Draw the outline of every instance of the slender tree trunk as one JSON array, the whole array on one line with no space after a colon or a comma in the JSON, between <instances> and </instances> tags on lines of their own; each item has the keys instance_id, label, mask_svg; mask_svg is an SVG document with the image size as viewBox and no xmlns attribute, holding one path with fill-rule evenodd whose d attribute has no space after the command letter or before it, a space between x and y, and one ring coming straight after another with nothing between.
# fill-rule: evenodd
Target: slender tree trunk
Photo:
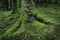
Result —
<instances>
[{"instance_id":1,"label":"slender tree trunk","mask_svg":"<svg viewBox=\"0 0 60 40\"><path fill-rule=\"evenodd\" d=\"M2 0L2 6L3 10L8 10L9 8L8 0Z\"/></svg>"},{"instance_id":2,"label":"slender tree trunk","mask_svg":"<svg viewBox=\"0 0 60 40\"><path fill-rule=\"evenodd\" d=\"M19 0L19 7L21 7L21 0Z\"/></svg>"},{"instance_id":3,"label":"slender tree trunk","mask_svg":"<svg viewBox=\"0 0 60 40\"><path fill-rule=\"evenodd\" d=\"M9 0L9 10L13 9L12 8L12 0Z\"/></svg>"},{"instance_id":4,"label":"slender tree trunk","mask_svg":"<svg viewBox=\"0 0 60 40\"><path fill-rule=\"evenodd\" d=\"M16 12L17 4L17 0L12 0L12 7L13 13Z\"/></svg>"}]
</instances>

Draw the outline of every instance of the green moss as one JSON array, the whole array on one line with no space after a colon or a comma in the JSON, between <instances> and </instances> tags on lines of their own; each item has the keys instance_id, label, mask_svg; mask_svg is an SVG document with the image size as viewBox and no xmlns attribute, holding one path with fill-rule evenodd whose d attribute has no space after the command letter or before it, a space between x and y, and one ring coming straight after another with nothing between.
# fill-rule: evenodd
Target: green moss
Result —
<instances>
[{"instance_id":1,"label":"green moss","mask_svg":"<svg viewBox=\"0 0 60 40\"><path fill-rule=\"evenodd\" d=\"M38 18L43 18L47 22L48 21L52 23L55 23L55 24L49 24L49 25L46 25L46 24L39 22L38 21L34 19L32 23L26 23L26 20L27 20L27 15L25 14L25 12L23 12L21 8L19 8L17 9L18 12L15 13L15 14L11 14L11 11L6 11L6 12L0 12L1 16L0 16L0 23L6 23L11 25L8 25L8 26L4 27L4 29L2 31L4 31L4 33L2 35L0 35L0 39L5 38L6 39L6 38L15 37L15 36L19 36L19 37L16 37L17 38L19 39L20 36L20 40L30 40L31 39L31 40L40 40L41 38L40 37L42 37L43 39L48 40L46 39L47 36L48 38L53 38L54 37L55 29L54 29L56 27L55 24L57 25L58 24L59 25L60 24L60 21L59 20L60 20L60 18L59 18L60 16L59 15L60 15L60 11L59 8L56 7L51 5L46 8L46 7L40 7L40 6L37 6L38 7L31 11L33 12L33 14L37 14L37 16ZM21 27L19 27L16 31L14 31L18 27L18 25L20 25L19 22L21 21L22 23ZM10 20L11 18L15 18L16 19ZM3 16L7 18L2 18ZM8 15L9 17L7 17ZM2 20L2 19L4 19ZM10 16L9 15L10 15ZM5 31L4 30L5 30Z\"/></svg>"}]
</instances>

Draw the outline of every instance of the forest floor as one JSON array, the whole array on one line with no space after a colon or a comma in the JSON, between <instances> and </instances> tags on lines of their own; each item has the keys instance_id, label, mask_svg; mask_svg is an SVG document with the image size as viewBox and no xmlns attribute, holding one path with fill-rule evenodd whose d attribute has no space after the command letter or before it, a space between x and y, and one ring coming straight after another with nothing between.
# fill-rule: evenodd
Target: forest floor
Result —
<instances>
[{"instance_id":1,"label":"forest floor","mask_svg":"<svg viewBox=\"0 0 60 40\"><path fill-rule=\"evenodd\" d=\"M43 18L45 21L51 22L52 24L49 24L48 25L40 22L39 21L35 20L32 21L32 23L26 23L25 21L26 21L27 18L27 15L24 12L22 12L22 10L20 8L18 8L18 12L12 13L12 11L4 11L4 12L1 11L0 13L0 38L1 40L7 40L8 39L8 40L11 40L12 39L12 40L15 39L15 40L30 40L31 39L31 40L60 40L59 38L60 38L59 34L60 35L60 33L59 33L60 31L59 30L60 30L60 6L56 6L56 5L50 5L48 7L44 7L44 6L41 7L41 6L37 6L34 11L31 12L36 13L38 18ZM21 22L23 23L20 25ZM12 38L13 38L13 39Z\"/></svg>"}]
</instances>

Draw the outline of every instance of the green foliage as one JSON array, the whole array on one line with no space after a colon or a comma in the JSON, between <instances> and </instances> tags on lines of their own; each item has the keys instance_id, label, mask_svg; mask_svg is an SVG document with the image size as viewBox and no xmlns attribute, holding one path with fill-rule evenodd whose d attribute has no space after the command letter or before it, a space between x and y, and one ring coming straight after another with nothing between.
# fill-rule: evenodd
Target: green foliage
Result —
<instances>
[{"instance_id":1,"label":"green foliage","mask_svg":"<svg viewBox=\"0 0 60 40\"><path fill-rule=\"evenodd\" d=\"M60 23L59 19L60 21L59 16L60 18L59 14L60 16L59 12L60 14L60 9L59 11L60 7L59 6L53 5L49 5L47 8L45 7L36 6L38 7L34 9L36 10L32 10L33 14L37 14L38 19L39 18L43 18L46 22L47 21L54 23L55 24L51 24L47 25L43 23L39 22L38 21L34 19L32 23L28 23L26 22L27 18L27 15L23 12L22 11L19 7L17 10L19 12L17 12L13 14L12 15L12 11L10 11L0 12L0 23L3 23L1 24L0 25L1 25L5 25L7 26L3 26L3 28L1 28L1 26L0 27L1 31L2 31L0 34L0 39L3 40L54 40L55 38L55 34L56 36L55 31L55 27L58 27L55 25L59 25ZM21 25L18 23L22 22L21 26L18 25ZM18 27L19 26L19 29Z\"/></svg>"}]
</instances>

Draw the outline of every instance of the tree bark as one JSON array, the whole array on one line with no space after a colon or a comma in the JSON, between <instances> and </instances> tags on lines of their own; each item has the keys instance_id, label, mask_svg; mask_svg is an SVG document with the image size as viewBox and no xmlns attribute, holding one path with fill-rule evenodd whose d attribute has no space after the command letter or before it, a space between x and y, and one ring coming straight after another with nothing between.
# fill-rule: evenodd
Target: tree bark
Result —
<instances>
[{"instance_id":1,"label":"tree bark","mask_svg":"<svg viewBox=\"0 0 60 40\"><path fill-rule=\"evenodd\" d=\"M24 11L26 13L28 17L27 22L30 23L35 19L36 20L42 23L46 24L50 24L50 22L46 22L43 18L38 18L36 14L35 16L31 10L34 10L34 5L33 0L22 0L22 4L21 4L23 9L23 13Z\"/></svg>"},{"instance_id":2,"label":"tree bark","mask_svg":"<svg viewBox=\"0 0 60 40\"><path fill-rule=\"evenodd\" d=\"M12 8L14 14L16 12L17 4L17 0L12 0Z\"/></svg>"},{"instance_id":3,"label":"tree bark","mask_svg":"<svg viewBox=\"0 0 60 40\"><path fill-rule=\"evenodd\" d=\"M33 10L34 6L33 8L34 4L33 6L33 0L22 0L22 3L21 3L23 10L26 14L28 17L27 22L33 22L31 21L35 18L34 17L32 14L34 13L30 10Z\"/></svg>"}]
</instances>

